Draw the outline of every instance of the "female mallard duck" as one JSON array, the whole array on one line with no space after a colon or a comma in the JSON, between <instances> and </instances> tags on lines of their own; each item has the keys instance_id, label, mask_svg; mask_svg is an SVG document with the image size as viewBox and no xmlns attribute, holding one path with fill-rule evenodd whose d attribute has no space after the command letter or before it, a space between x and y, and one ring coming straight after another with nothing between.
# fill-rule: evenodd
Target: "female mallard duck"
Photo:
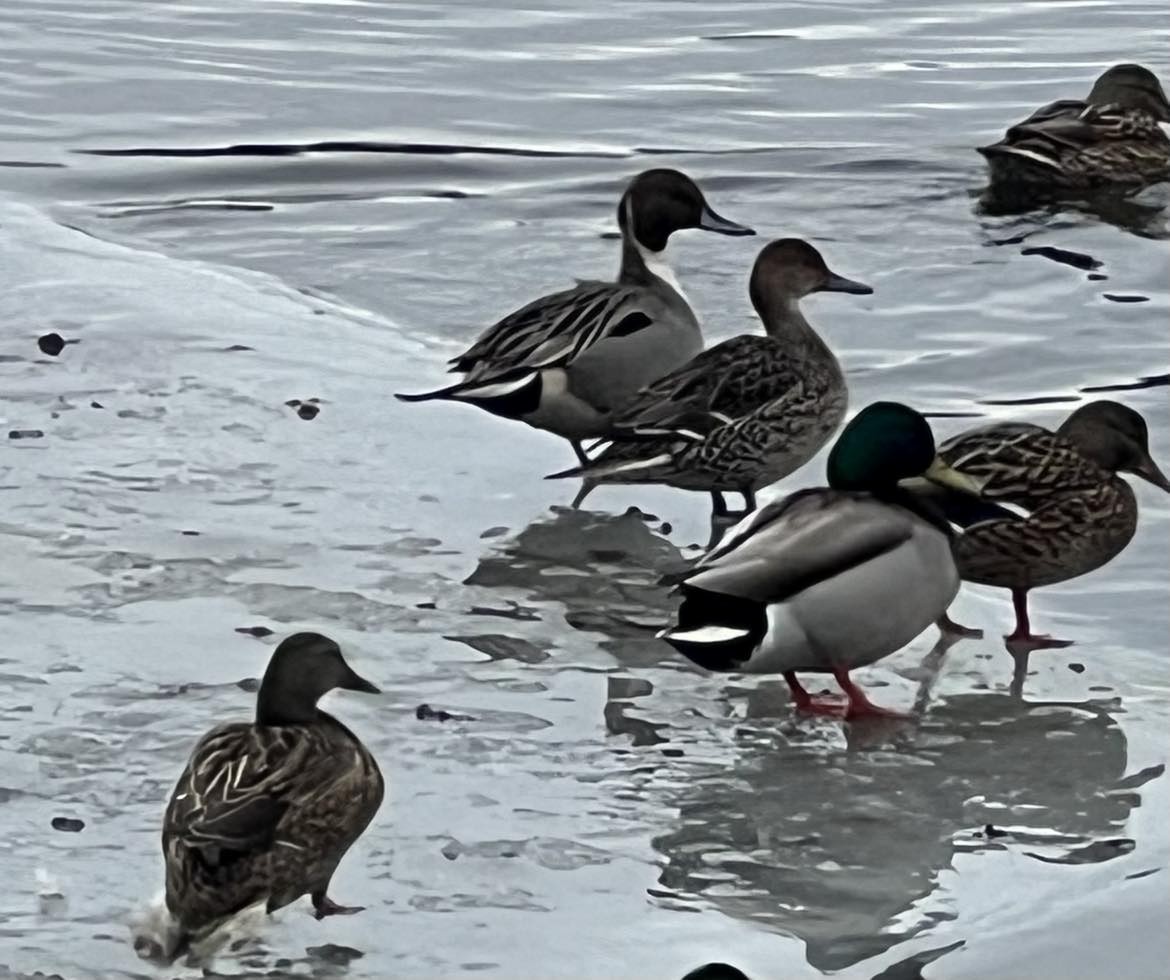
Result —
<instances>
[{"instance_id":1,"label":"female mallard duck","mask_svg":"<svg viewBox=\"0 0 1170 980\"><path fill-rule=\"evenodd\" d=\"M1170 103L1155 74L1136 64L1123 64L1112 67L1099 77L1085 100L1060 100L1042 108L1025 120L1011 127L999 142L978 149L988 161L993 185L1035 185L1038 189L1087 188L1104 185L1140 185L1170 179L1170 139L1164 127L1170 123Z\"/></svg>"},{"instance_id":2,"label":"female mallard duck","mask_svg":"<svg viewBox=\"0 0 1170 980\"><path fill-rule=\"evenodd\" d=\"M442 399L468 402L497 415L518 420L568 438L584 463L580 440L604 435L612 409L630 398L641 386L682 363L703 347L699 324L663 256L669 237L678 230L696 228L728 235L752 235L754 230L716 215L693 180L675 170L653 169L635 176L617 206L623 248L617 282L584 281L571 289L539 298L490 327L470 348L450 361L450 370L465 373L463 381L429 393L395 396L406 401Z\"/></svg>"},{"instance_id":3,"label":"female mallard duck","mask_svg":"<svg viewBox=\"0 0 1170 980\"><path fill-rule=\"evenodd\" d=\"M715 515L727 514L723 491L742 492L748 512L755 508L755 492L796 470L815 455L839 426L848 404L845 379L836 357L804 318L798 301L820 290L870 295L872 288L833 273L814 246L796 238L770 242L758 255L749 280L749 297L764 326L766 336L740 336L721 342L650 384L615 413L610 443L587 463L549 477L584 477L585 485L577 503L598 483L656 483L712 493Z\"/></svg>"},{"instance_id":4,"label":"female mallard duck","mask_svg":"<svg viewBox=\"0 0 1170 980\"><path fill-rule=\"evenodd\" d=\"M898 403L880 402L870 405L849 422L834 445L827 464L828 487L800 491L757 511L701 560L680 586L683 597L676 624L659 634L685 656L710 671L782 672L799 710L837 713L840 705L814 700L795 677L798 671L831 672L848 698L846 718L882 713L851 680L848 672L894 653L942 616L959 588L959 576L951 551L949 526L931 508L898 486L900 481L925 474L962 490L968 482L947 468L937 456L930 426L918 412Z\"/></svg>"},{"instance_id":5,"label":"female mallard duck","mask_svg":"<svg viewBox=\"0 0 1170 980\"><path fill-rule=\"evenodd\" d=\"M320 697L334 688L375 693L379 690L348 667L336 643L317 633L299 633L285 639L273 654L258 692L255 721L221 724L199 740L168 804L161 837L166 865L166 906L176 925L161 956L173 960L244 908L263 901L269 913L309 893L317 917L362 911L334 903L327 895L330 878L344 854L365 829L383 801L384 781L373 756L351 731L316 705Z\"/></svg>"},{"instance_id":6,"label":"female mallard duck","mask_svg":"<svg viewBox=\"0 0 1170 980\"><path fill-rule=\"evenodd\" d=\"M961 577L966 581L1011 589L1016 617L1015 630L1005 639L1022 648L1064 647L1070 642L1031 634L1027 605L1029 590L1074 578L1105 565L1125 548L1135 533L1138 509L1133 489L1116 474L1127 471L1170 493L1170 482L1150 456L1146 423L1140 414L1114 401L1099 400L1080 407L1054 432L1035 425L1011 422L996 423L957 435L940 445L939 458L977 487L979 499L928 485L923 488L953 523L963 528L952 544Z\"/></svg>"}]
</instances>

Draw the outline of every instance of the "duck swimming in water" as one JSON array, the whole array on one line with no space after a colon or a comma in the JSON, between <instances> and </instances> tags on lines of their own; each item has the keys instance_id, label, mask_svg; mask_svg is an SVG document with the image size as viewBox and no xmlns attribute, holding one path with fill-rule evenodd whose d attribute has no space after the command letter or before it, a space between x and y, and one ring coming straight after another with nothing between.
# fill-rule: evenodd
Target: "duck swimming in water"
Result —
<instances>
[{"instance_id":1,"label":"duck swimming in water","mask_svg":"<svg viewBox=\"0 0 1170 980\"><path fill-rule=\"evenodd\" d=\"M166 905L174 926L162 949L151 952L169 962L199 944L237 913L260 902L269 913L309 893L317 917L362 911L334 903L327 894L330 880L340 860L369 824L384 798L384 780L372 755L355 735L333 717L316 707L320 697L334 688L371 693L379 690L350 669L335 642L316 633L299 633L286 638L274 652L260 686L254 721L222 724L200 738L174 790L165 814L162 839L166 868Z\"/></svg>"},{"instance_id":2,"label":"duck swimming in water","mask_svg":"<svg viewBox=\"0 0 1170 980\"><path fill-rule=\"evenodd\" d=\"M468 402L494 414L521 421L569 439L580 461L587 460L579 440L605 435L613 409L627 401L642 386L683 363L703 347L699 323L663 255L670 236L683 229L698 229L734 236L755 234L752 229L716 215L693 180L676 170L654 168L634 177L619 202L617 215L622 238L621 268L616 282L583 281L571 289L541 297L490 327L470 348L450 361L450 370L464 374L462 381L432 392L395 396L404 401L449 400Z\"/></svg>"},{"instance_id":3,"label":"duck swimming in water","mask_svg":"<svg viewBox=\"0 0 1170 980\"><path fill-rule=\"evenodd\" d=\"M1010 128L1001 140L978 150L987 160L993 187L1023 187L1037 191L1143 185L1170 179L1170 102L1155 74L1136 64L1120 64L1101 74L1086 99L1062 100L1049 104Z\"/></svg>"},{"instance_id":4,"label":"duck swimming in water","mask_svg":"<svg viewBox=\"0 0 1170 980\"><path fill-rule=\"evenodd\" d=\"M740 491L750 512L755 506L755 492L795 471L818 452L840 425L847 407L847 388L838 360L801 313L799 300L816 292L871 294L872 288L831 272L817 248L798 238L771 241L758 255L749 280L749 296L764 326L765 336L740 336L719 343L649 385L615 413L609 444L588 462L550 477L583 477L586 489L599 483L655 483L712 493L716 517L727 513L723 492Z\"/></svg>"},{"instance_id":5,"label":"duck swimming in water","mask_svg":"<svg viewBox=\"0 0 1170 980\"><path fill-rule=\"evenodd\" d=\"M690 660L709 670L783 674L799 711L841 714L840 702L814 699L797 680L797 672L832 673L847 697L845 718L893 714L872 704L849 677L851 671L896 652L942 616L959 589L959 575L951 549L950 528L938 514L900 486L901 481L924 475L964 490L969 483L938 458L929 424L917 411L899 403L877 402L864 409L845 427L831 451L827 465L828 487L804 490L767 505L742 522L685 577L677 622L659 635Z\"/></svg>"}]
</instances>

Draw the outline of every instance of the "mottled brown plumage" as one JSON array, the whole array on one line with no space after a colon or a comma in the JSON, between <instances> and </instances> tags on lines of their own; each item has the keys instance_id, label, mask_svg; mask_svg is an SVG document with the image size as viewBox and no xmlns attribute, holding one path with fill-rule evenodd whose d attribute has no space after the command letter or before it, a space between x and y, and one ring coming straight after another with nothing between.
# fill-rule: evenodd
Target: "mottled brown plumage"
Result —
<instances>
[{"instance_id":1,"label":"mottled brown plumage","mask_svg":"<svg viewBox=\"0 0 1170 980\"><path fill-rule=\"evenodd\" d=\"M270 913L309 893L318 917L357 910L336 905L326 896L330 879L342 857L370 822L384 798L384 780L372 755L344 725L315 706L319 697L332 688L378 692L349 668L335 643L319 634L303 633L288 637L274 653L258 694L256 722L219 725L200 740L175 788L165 815L162 840L166 866L166 906L179 927L164 955L174 958L244 908L262 902Z\"/></svg>"},{"instance_id":2,"label":"mottled brown plumage","mask_svg":"<svg viewBox=\"0 0 1170 980\"><path fill-rule=\"evenodd\" d=\"M1170 124L1170 104L1156 76L1140 65L1124 64L1109 69L1098 80L1085 100L1060 100L1044 107L1010 128L1001 141L978 149L988 160L993 185L1027 186L1037 191L1143 185L1170 178L1170 138L1160 124Z\"/></svg>"},{"instance_id":3,"label":"mottled brown plumage","mask_svg":"<svg viewBox=\"0 0 1170 980\"><path fill-rule=\"evenodd\" d=\"M1071 579L1099 568L1117 556L1135 535L1138 511L1136 497L1119 472L1131 472L1170 492L1170 484L1149 455L1147 427L1141 415L1113 401L1097 401L1078 408L1055 432L1026 423L995 423L956 436L940 445L939 455L951 468L974 480L981 488L979 500L968 501L948 491L933 490L952 519L965 527L952 546L962 578L968 581L1011 589L1016 601L1017 627L1010 639L1033 640L1027 619L1026 595L1029 590Z\"/></svg>"},{"instance_id":4,"label":"mottled brown plumage","mask_svg":"<svg viewBox=\"0 0 1170 980\"><path fill-rule=\"evenodd\" d=\"M816 291L871 293L871 288L831 273L818 251L802 240L773 241L760 252L750 278L750 295L768 335L733 337L697 355L680 368L649 384L615 414L611 441L589 462L555 477L582 476L588 483L660 483L685 489L713 492L740 491L752 506L755 491L787 475L809 460L829 439L842 421L847 405L846 381L835 356L802 316L799 299Z\"/></svg>"}]
</instances>

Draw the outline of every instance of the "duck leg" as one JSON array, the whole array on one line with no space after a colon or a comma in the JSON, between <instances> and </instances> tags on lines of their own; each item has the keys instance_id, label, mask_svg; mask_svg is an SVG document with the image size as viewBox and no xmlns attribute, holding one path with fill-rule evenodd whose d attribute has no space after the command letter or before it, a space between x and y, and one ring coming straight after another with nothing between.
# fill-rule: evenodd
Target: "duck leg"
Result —
<instances>
[{"instance_id":1,"label":"duck leg","mask_svg":"<svg viewBox=\"0 0 1170 980\"><path fill-rule=\"evenodd\" d=\"M757 508L757 504L754 491L751 487L747 487L740 490L744 500L744 507L743 514L746 515L752 512Z\"/></svg>"},{"instance_id":2,"label":"duck leg","mask_svg":"<svg viewBox=\"0 0 1170 980\"><path fill-rule=\"evenodd\" d=\"M366 907L358 906L343 906L336 903L327 896L326 891L322 890L311 892L311 899L314 909L314 917L319 920L331 915L351 915L363 911Z\"/></svg>"},{"instance_id":3,"label":"duck leg","mask_svg":"<svg viewBox=\"0 0 1170 980\"><path fill-rule=\"evenodd\" d=\"M944 637L979 639L983 637L983 630L981 629L967 627L952 620L945 611L942 616L936 621L936 625Z\"/></svg>"},{"instance_id":4,"label":"duck leg","mask_svg":"<svg viewBox=\"0 0 1170 980\"><path fill-rule=\"evenodd\" d=\"M587 496L599 485L596 482L585 479L582 483L570 506L572 510L579 510Z\"/></svg>"},{"instance_id":5,"label":"duck leg","mask_svg":"<svg viewBox=\"0 0 1170 980\"><path fill-rule=\"evenodd\" d=\"M834 695L823 695L815 697L809 693L799 681L794 672L789 671L783 673L784 679L789 687L796 710L801 713L837 717L845 717L848 707L847 703L838 696Z\"/></svg>"},{"instance_id":6,"label":"duck leg","mask_svg":"<svg viewBox=\"0 0 1170 980\"><path fill-rule=\"evenodd\" d=\"M900 719L908 718L907 715L874 705L860 688L856 686L849 676L848 670L838 668L833 671L834 677L845 693L848 700L848 706L845 716L847 720L851 720L863 717L876 717Z\"/></svg>"},{"instance_id":7,"label":"duck leg","mask_svg":"<svg viewBox=\"0 0 1170 980\"><path fill-rule=\"evenodd\" d=\"M591 461L584 449L580 440L570 439L569 442L574 451L578 460L581 465L586 465Z\"/></svg>"},{"instance_id":8,"label":"duck leg","mask_svg":"<svg viewBox=\"0 0 1170 980\"><path fill-rule=\"evenodd\" d=\"M712 499L712 518L723 518L728 516L729 512L726 501L721 491L714 490L710 491Z\"/></svg>"},{"instance_id":9,"label":"duck leg","mask_svg":"<svg viewBox=\"0 0 1170 980\"><path fill-rule=\"evenodd\" d=\"M1017 651L1062 648L1072 645L1073 641L1054 638L1048 635L1031 634L1027 605L1027 589L1013 589L1012 594L1016 623L1015 630L1004 638L1013 656Z\"/></svg>"}]
</instances>

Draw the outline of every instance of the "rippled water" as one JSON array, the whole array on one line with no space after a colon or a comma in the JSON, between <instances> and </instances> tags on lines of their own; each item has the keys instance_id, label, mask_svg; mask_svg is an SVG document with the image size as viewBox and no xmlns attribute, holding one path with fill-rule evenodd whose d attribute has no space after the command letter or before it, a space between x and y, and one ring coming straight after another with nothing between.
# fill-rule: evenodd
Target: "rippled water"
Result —
<instances>
[{"instance_id":1,"label":"rippled water","mask_svg":"<svg viewBox=\"0 0 1170 980\"><path fill-rule=\"evenodd\" d=\"M1101 207L998 217L980 210L981 161L971 150L1038 103L1083 92L1105 64L1135 59L1170 78L1162 2L613 2L515 11L468 3L27 0L0 8L0 420L9 432L0 461L0 868L0 972L46 970L70 979L153 976L128 947L126 921L162 885L157 836L163 802L194 738L214 721L252 710L240 681L260 674L274 641L238 629L325 630L387 697L334 696L332 707L372 745L392 783L388 803L339 871L335 898L370 907L362 916L317 922L294 906L263 934L263 947L219 968L262 975L676 977L707 959L733 960L762 980L840 973L847 978L1160 977L1170 951L1163 916L1167 858L1167 500L1142 484L1139 538L1105 571L1037 595L1034 620L1078 645L1036 656L1020 697L997 637L1011 620L1003 594L965 588L955 616L987 629L988 639L932 651L930 635L864 674L886 704L921 707L920 724L887 729L795 720L777 683L704 676L652 638L671 606L665 581L706 537L704 498L642 487L598 490L587 514L563 510L574 489L539 477L570 462L558 440L457 406L401 406L390 393L430 385L447 355L524 298L615 267L612 209L624 179L650 165L676 165L698 177L718 210L771 236L809 236L839 272L874 284L874 296L818 298L809 312L848 368L854 404L893 393L935 412L1057 421L1089 389L1110 389L1152 419L1155 456L1170 462L1166 415L1167 191ZM753 327L745 275L760 241L687 234L672 244L680 275L714 340ZM36 339L52 330L73 341L56 359L37 352ZM471 719L419 720L421 702ZM308 422L284 403L313 398L321 412ZM84 821L80 832L53 829L54 817ZM789 484L820 478L816 463Z\"/></svg>"}]
</instances>

